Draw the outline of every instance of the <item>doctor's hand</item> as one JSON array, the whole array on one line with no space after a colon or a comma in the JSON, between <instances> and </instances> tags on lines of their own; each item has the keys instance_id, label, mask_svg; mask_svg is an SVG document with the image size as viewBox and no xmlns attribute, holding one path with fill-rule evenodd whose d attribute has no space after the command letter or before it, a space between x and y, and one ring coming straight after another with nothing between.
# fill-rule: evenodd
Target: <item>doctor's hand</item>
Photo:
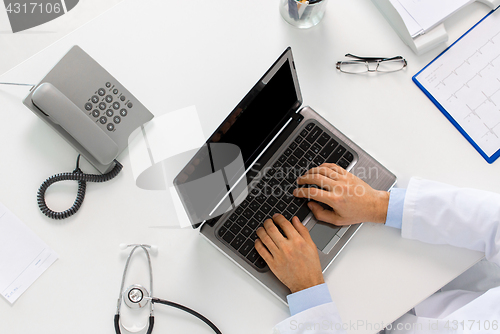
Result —
<instances>
[{"instance_id":1,"label":"doctor's hand","mask_svg":"<svg viewBox=\"0 0 500 334\"><path fill-rule=\"evenodd\" d=\"M297 217L293 217L291 224L282 214L275 214L272 219L267 219L262 227L257 230L258 239L256 240L255 247L258 252L266 262L271 270L283 284L285 284L293 293L324 283L320 262L316 246L312 240L306 227L304 227ZM276 225L280 226L286 237L279 231Z\"/></svg>"},{"instance_id":2,"label":"doctor's hand","mask_svg":"<svg viewBox=\"0 0 500 334\"><path fill-rule=\"evenodd\" d=\"M304 198L308 198L326 204L328 208L314 202L309 202L308 205L316 218L321 221L341 226L364 222L385 223L386 219L389 200L389 193L384 191L378 191L372 188L366 183L354 175L335 164L326 163L314 168L313 168L297 179L298 185L315 185L320 188L299 188L294 190L294 196Z\"/></svg>"}]
</instances>

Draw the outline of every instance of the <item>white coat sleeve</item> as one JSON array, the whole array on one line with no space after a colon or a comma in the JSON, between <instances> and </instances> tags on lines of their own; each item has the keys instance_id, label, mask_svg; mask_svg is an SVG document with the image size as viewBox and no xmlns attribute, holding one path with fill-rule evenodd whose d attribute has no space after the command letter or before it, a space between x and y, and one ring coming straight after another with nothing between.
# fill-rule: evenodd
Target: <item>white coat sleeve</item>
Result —
<instances>
[{"instance_id":1,"label":"white coat sleeve","mask_svg":"<svg viewBox=\"0 0 500 334\"><path fill-rule=\"evenodd\" d=\"M273 334L345 334L346 330L345 326L341 321L337 308L334 302L330 302L305 310L283 321L274 327Z\"/></svg>"},{"instance_id":2,"label":"white coat sleeve","mask_svg":"<svg viewBox=\"0 0 500 334\"><path fill-rule=\"evenodd\" d=\"M432 181L416 179L411 179L406 194L403 213L402 236L406 238L413 239L432 244L446 244L478 251L484 252L486 259L500 265L500 194L472 189L459 188Z\"/></svg>"}]
</instances>

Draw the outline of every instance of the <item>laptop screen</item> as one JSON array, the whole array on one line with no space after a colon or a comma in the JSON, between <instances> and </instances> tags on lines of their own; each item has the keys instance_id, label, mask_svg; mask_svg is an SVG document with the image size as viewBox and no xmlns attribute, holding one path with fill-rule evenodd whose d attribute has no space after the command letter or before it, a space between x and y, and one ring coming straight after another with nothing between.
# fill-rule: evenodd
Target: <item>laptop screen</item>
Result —
<instances>
[{"instance_id":1,"label":"laptop screen","mask_svg":"<svg viewBox=\"0 0 500 334\"><path fill-rule=\"evenodd\" d=\"M295 109L299 106L298 85L294 79L295 75L292 71L294 65L289 57L282 58L270 70L263 79L259 81L211 137L209 142L217 142L234 144L240 148L246 168L250 165L277 133L290 117L290 111ZM264 85L264 80L271 75L270 79Z\"/></svg>"},{"instance_id":2,"label":"laptop screen","mask_svg":"<svg viewBox=\"0 0 500 334\"><path fill-rule=\"evenodd\" d=\"M194 227L198 226L202 221L218 216L230 209L236 198L245 193L247 185L237 181L244 179L244 174L296 111L302 102L290 47L288 48L222 123L208 140L206 145L199 150L191 161L179 174L174 181L175 186L183 204Z\"/></svg>"}]
</instances>

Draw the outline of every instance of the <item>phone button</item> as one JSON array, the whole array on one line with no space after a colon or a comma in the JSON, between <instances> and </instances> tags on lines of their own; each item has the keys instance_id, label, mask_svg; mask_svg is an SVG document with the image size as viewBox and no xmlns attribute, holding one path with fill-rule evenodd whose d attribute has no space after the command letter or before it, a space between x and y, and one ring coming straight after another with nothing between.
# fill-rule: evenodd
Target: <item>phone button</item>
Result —
<instances>
[{"instance_id":1,"label":"phone button","mask_svg":"<svg viewBox=\"0 0 500 334\"><path fill-rule=\"evenodd\" d=\"M106 85L107 88L110 88L111 87L111 83L109 82L107 82Z\"/></svg>"},{"instance_id":2,"label":"phone button","mask_svg":"<svg viewBox=\"0 0 500 334\"><path fill-rule=\"evenodd\" d=\"M115 127L114 124L110 123L107 125L107 129L110 131L113 131Z\"/></svg>"},{"instance_id":3,"label":"phone button","mask_svg":"<svg viewBox=\"0 0 500 334\"><path fill-rule=\"evenodd\" d=\"M104 110L105 110L107 106L106 103L102 102L100 103L99 104L99 109Z\"/></svg>"},{"instance_id":4,"label":"phone button","mask_svg":"<svg viewBox=\"0 0 500 334\"><path fill-rule=\"evenodd\" d=\"M130 102L127 104L128 108L132 108L133 106L134 105Z\"/></svg>"},{"instance_id":5,"label":"phone button","mask_svg":"<svg viewBox=\"0 0 500 334\"><path fill-rule=\"evenodd\" d=\"M96 104L97 103L99 102L99 97L97 95L93 95L95 96L92 96L91 101Z\"/></svg>"},{"instance_id":6,"label":"phone button","mask_svg":"<svg viewBox=\"0 0 500 334\"><path fill-rule=\"evenodd\" d=\"M100 96L104 96L106 91L105 90L104 88L100 88L98 91L98 95Z\"/></svg>"},{"instance_id":7,"label":"phone button","mask_svg":"<svg viewBox=\"0 0 500 334\"><path fill-rule=\"evenodd\" d=\"M114 102L113 104L113 108L117 110L118 109L120 108L120 103L118 102Z\"/></svg>"},{"instance_id":8,"label":"phone button","mask_svg":"<svg viewBox=\"0 0 500 334\"><path fill-rule=\"evenodd\" d=\"M115 112L111 109L109 109L106 111L106 115L109 117L112 117L114 113Z\"/></svg>"},{"instance_id":9,"label":"phone button","mask_svg":"<svg viewBox=\"0 0 500 334\"><path fill-rule=\"evenodd\" d=\"M127 114L128 113L126 109L121 109L120 111L120 115L123 117L125 117Z\"/></svg>"},{"instance_id":10,"label":"phone button","mask_svg":"<svg viewBox=\"0 0 500 334\"><path fill-rule=\"evenodd\" d=\"M106 102L111 103L113 101L113 97L111 95L107 95L105 98Z\"/></svg>"},{"instance_id":11,"label":"phone button","mask_svg":"<svg viewBox=\"0 0 500 334\"><path fill-rule=\"evenodd\" d=\"M102 124L106 124L107 122L107 118L105 116L101 116L99 120L100 123Z\"/></svg>"},{"instance_id":12,"label":"phone button","mask_svg":"<svg viewBox=\"0 0 500 334\"><path fill-rule=\"evenodd\" d=\"M92 115L97 118L98 116L99 118L100 114L99 110L96 109L92 111Z\"/></svg>"},{"instance_id":13,"label":"phone button","mask_svg":"<svg viewBox=\"0 0 500 334\"><path fill-rule=\"evenodd\" d=\"M113 94L116 94L114 95L118 94L118 89L114 89L113 92Z\"/></svg>"},{"instance_id":14,"label":"phone button","mask_svg":"<svg viewBox=\"0 0 500 334\"><path fill-rule=\"evenodd\" d=\"M121 118L119 116L115 116L113 119L114 123L119 124L121 122Z\"/></svg>"},{"instance_id":15,"label":"phone button","mask_svg":"<svg viewBox=\"0 0 500 334\"><path fill-rule=\"evenodd\" d=\"M85 109L88 111L92 110L92 106L93 107L91 103L86 103L85 105Z\"/></svg>"}]
</instances>

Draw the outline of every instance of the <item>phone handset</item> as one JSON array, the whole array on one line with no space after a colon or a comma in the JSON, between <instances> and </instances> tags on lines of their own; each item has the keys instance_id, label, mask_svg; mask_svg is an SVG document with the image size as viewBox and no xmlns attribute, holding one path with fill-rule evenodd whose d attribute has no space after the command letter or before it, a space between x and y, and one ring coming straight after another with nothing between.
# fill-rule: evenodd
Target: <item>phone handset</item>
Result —
<instances>
[{"instance_id":1,"label":"phone handset","mask_svg":"<svg viewBox=\"0 0 500 334\"><path fill-rule=\"evenodd\" d=\"M32 100L33 104L51 119L54 123L58 124L79 143L102 165L110 165L117 156L119 151L118 146L102 129L79 108L54 86L49 83L43 83L36 88L32 95Z\"/></svg>"},{"instance_id":2,"label":"phone handset","mask_svg":"<svg viewBox=\"0 0 500 334\"><path fill-rule=\"evenodd\" d=\"M101 175L87 174L82 172L79 167L80 154L78 157L76 167L74 171L70 173L60 173L53 176L44 181L40 187L37 194L37 199L38 205L43 214L54 219L65 219L75 214L80 208L85 196L86 186L86 182L105 182L111 180L119 174L123 166L115 159L119 152L118 145L96 124L80 109L61 92L56 87L49 83L43 83L36 88L32 95L31 99L34 105L45 115L49 117L52 122L59 125L99 162L103 165L109 165L114 162L115 164L112 170L105 174ZM76 198L71 208L61 212L54 211L49 208L45 200L45 194L48 188L54 183L67 180L71 180L78 181L78 190Z\"/></svg>"}]
</instances>

